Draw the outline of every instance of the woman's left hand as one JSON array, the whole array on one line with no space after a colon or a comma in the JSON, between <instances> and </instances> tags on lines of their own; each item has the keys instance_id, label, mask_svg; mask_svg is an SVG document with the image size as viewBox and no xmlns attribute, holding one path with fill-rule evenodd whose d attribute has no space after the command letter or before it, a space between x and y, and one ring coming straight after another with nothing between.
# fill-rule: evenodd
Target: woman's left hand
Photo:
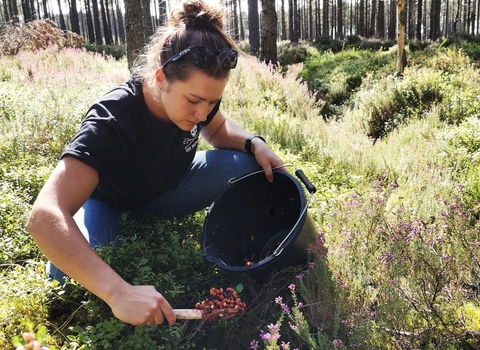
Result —
<instances>
[{"instance_id":1,"label":"woman's left hand","mask_svg":"<svg viewBox=\"0 0 480 350\"><path fill-rule=\"evenodd\" d=\"M274 153L268 146L265 142L258 138L253 138L251 145L252 150L259 165L264 169L265 175L269 182L273 181L273 168L280 167L284 164L281 158Z\"/></svg>"}]
</instances>

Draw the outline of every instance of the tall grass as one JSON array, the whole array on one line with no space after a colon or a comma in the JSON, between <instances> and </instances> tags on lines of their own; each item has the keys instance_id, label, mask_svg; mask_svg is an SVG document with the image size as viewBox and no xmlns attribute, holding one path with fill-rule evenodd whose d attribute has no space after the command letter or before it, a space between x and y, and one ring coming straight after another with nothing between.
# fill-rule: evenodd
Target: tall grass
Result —
<instances>
[{"instance_id":1,"label":"tall grass","mask_svg":"<svg viewBox=\"0 0 480 350\"><path fill-rule=\"evenodd\" d=\"M479 347L480 317L478 293L480 228L478 223L480 193L478 68L461 52L450 49L427 54L421 60L419 51L401 80L393 77L394 57L393 52L361 53L354 50L337 55L316 53L307 64L292 65L287 72L263 66L253 58L243 58L232 73L222 104L223 112L251 132L263 135L284 160L303 170L317 189L309 209L317 228L322 252L304 269L287 269L270 277L265 287L242 275L231 275L203 261L199 243L203 213L176 220L148 220L139 223L125 219L125 232L129 235L118 248L106 247L98 253L129 281L157 285L176 306L190 307L214 284L235 286L249 306L240 318L212 324L180 323L173 327L132 327L114 319L107 306L74 283L64 290L44 280L45 259L23 229L31 203L55 164L62 149L75 132L88 106L101 94L128 77L127 63L79 50L48 50L0 58L0 234L2 295L9 295L0 301L0 348L9 349L13 337L22 333L31 322L48 328L48 343L62 349L238 349L251 348L284 349L415 349L422 348L451 349ZM344 98L340 114L326 121L322 113L325 103L299 79L300 75L321 83Z\"/></svg>"}]
</instances>

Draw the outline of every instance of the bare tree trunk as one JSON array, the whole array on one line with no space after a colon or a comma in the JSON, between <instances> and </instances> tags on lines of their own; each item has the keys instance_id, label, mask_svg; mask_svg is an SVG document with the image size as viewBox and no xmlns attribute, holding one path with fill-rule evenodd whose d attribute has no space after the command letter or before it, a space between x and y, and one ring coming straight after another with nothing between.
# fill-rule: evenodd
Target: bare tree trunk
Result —
<instances>
[{"instance_id":1,"label":"bare tree trunk","mask_svg":"<svg viewBox=\"0 0 480 350\"><path fill-rule=\"evenodd\" d=\"M285 18L285 0L281 0L281 40L287 40L286 19Z\"/></svg>"},{"instance_id":2,"label":"bare tree trunk","mask_svg":"<svg viewBox=\"0 0 480 350\"><path fill-rule=\"evenodd\" d=\"M132 0L125 0L125 18L127 51L127 57L128 65L129 69L131 69L137 56L143 45L144 40L143 35L142 10L141 3L140 1Z\"/></svg>"},{"instance_id":3,"label":"bare tree trunk","mask_svg":"<svg viewBox=\"0 0 480 350\"><path fill-rule=\"evenodd\" d=\"M396 72L398 76L403 76L404 69L406 65L405 37L406 18L405 9L405 0L397 0L397 20L398 24L397 35L397 59Z\"/></svg>"},{"instance_id":4,"label":"bare tree trunk","mask_svg":"<svg viewBox=\"0 0 480 350\"><path fill-rule=\"evenodd\" d=\"M87 29L89 41L91 44L95 43L95 33L93 21L93 17L90 2L89 0L85 0L86 13Z\"/></svg>"},{"instance_id":5,"label":"bare tree trunk","mask_svg":"<svg viewBox=\"0 0 480 350\"><path fill-rule=\"evenodd\" d=\"M342 4L342 0L337 0L337 14L336 33L336 37L338 40L342 40L344 38L343 31L343 17Z\"/></svg>"},{"instance_id":6,"label":"bare tree trunk","mask_svg":"<svg viewBox=\"0 0 480 350\"><path fill-rule=\"evenodd\" d=\"M417 13L416 35L416 39L419 40L423 39L422 38L422 30L421 32L422 26L422 19L423 11L422 7L423 3L423 0L418 0Z\"/></svg>"},{"instance_id":7,"label":"bare tree trunk","mask_svg":"<svg viewBox=\"0 0 480 350\"><path fill-rule=\"evenodd\" d=\"M261 60L266 63L269 64L277 65L277 48L276 44L277 32L277 16L275 8L275 0L262 0L262 10L261 43Z\"/></svg>"},{"instance_id":8,"label":"bare tree trunk","mask_svg":"<svg viewBox=\"0 0 480 350\"><path fill-rule=\"evenodd\" d=\"M314 31L313 12L313 0L309 0L308 13L309 17L308 32L308 38L311 39L314 37Z\"/></svg>"},{"instance_id":9,"label":"bare tree trunk","mask_svg":"<svg viewBox=\"0 0 480 350\"><path fill-rule=\"evenodd\" d=\"M385 4L384 0L379 0L378 8L377 25L377 37L383 39L385 38Z\"/></svg>"},{"instance_id":10,"label":"bare tree trunk","mask_svg":"<svg viewBox=\"0 0 480 350\"><path fill-rule=\"evenodd\" d=\"M153 33L153 25L151 16L150 5L150 0L139 0L141 4L143 23L145 33L144 34L145 38L146 38L150 37Z\"/></svg>"},{"instance_id":11,"label":"bare tree trunk","mask_svg":"<svg viewBox=\"0 0 480 350\"><path fill-rule=\"evenodd\" d=\"M72 31L78 34L81 34L78 14L77 7L77 0L70 0L69 8L70 10L70 20Z\"/></svg>"},{"instance_id":12,"label":"bare tree trunk","mask_svg":"<svg viewBox=\"0 0 480 350\"><path fill-rule=\"evenodd\" d=\"M358 31L359 35L364 36L365 36L365 4L364 6L365 0L360 0L359 17Z\"/></svg>"},{"instance_id":13,"label":"bare tree trunk","mask_svg":"<svg viewBox=\"0 0 480 350\"><path fill-rule=\"evenodd\" d=\"M323 19L322 32L323 36L328 36L329 30L329 1L327 0L323 0Z\"/></svg>"},{"instance_id":14,"label":"bare tree trunk","mask_svg":"<svg viewBox=\"0 0 480 350\"><path fill-rule=\"evenodd\" d=\"M44 14L43 18L49 18L49 14L47 8L47 0L42 0L42 5Z\"/></svg>"},{"instance_id":15,"label":"bare tree trunk","mask_svg":"<svg viewBox=\"0 0 480 350\"><path fill-rule=\"evenodd\" d=\"M232 2L232 7L231 16L233 20L233 36L234 40L238 41L239 39L239 34L238 15L237 0L231 0Z\"/></svg>"},{"instance_id":16,"label":"bare tree trunk","mask_svg":"<svg viewBox=\"0 0 480 350\"><path fill-rule=\"evenodd\" d=\"M430 17L430 38L434 41L440 37L440 0L432 0L431 2Z\"/></svg>"},{"instance_id":17,"label":"bare tree trunk","mask_svg":"<svg viewBox=\"0 0 480 350\"><path fill-rule=\"evenodd\" d=\"M408 39L414 39L415 37L415 20L414 22L415 16L415 10L414 1L412 0L408 0L407 6L408 8L408 19L407 23L408 27Z\"/></svg>"},{"instance_id":18,"label":"bare tree trunk","mask_svg":"<svg viewBox=\"0 0 480 350\"><path fill-rule=\"evenodd\" d=\"M245 40L245 34L243 20L243 16L241 6L242 0L238 1L239 11L239 23L240 29L239 27L240 33L240 39L241 41Z\"/></svg>"},{"instance_id":19,"label":"bare tree trunk","mask_svg":"<svg viewBox=\"0 0 480 350\"><path fill-rule=\"evenodd\" d=\"M106 12L104 1L106 2L108 0L100 0L100 11L104 36L106 45L112 45L113 40L112 39L110 27L108 18Z\"/></svg>"},{"instance_id":20,"label":"bare tree trunk","mask_svg":"<svg viewBox=\"0 0 480 350\"><path fill-rule=\"evenodd\" d=\"M125 33L125 28L124 17L121 11L118 0L115 0L115 3L118 21L118 25L119 39L120 43L124 43L126 42Z\"/></svg>"},{"instance_id":21,"label":"bare tree trunk","mask_svg":"<svg viewBox=\"0 0 480 350\"><path fill-rule=\"evenodd\" d=\"M61 1L59 0L58 1L59 15L60 27L62 30L66 30L66 25L61 5Z\"/></svg>"},{"instance_id":22,"label":"bare tree trunk","mask_svg":"<svg viewBox=\"0 0 480 350\"><path fill-rule=\"evenodd\" d=\"M258 4L258 0L248 0L248 18L249 38L252 55L258 55L260 48L260 32L259 25Z\"/></svg>"},{"instance_id":23,"label":"bare tree trunk","mask_svg":"<svg viewBox=\"0 0 480 350\"><path fill-rule=\"evenodd\" d=\"M397 20L396 11L397 7L395 1L391 1L390 4L389 14L389 18L390 22L389 21L388 35L388 39L391 40L395 40L395 36L397 24Z\"/></svg>"},{"instance_id":24,"label":"bare tree trunk","mask_svg":"<svg viewBox=\"0 0 480 350\"><path fill-rule=\"evenodd\" d=\"M98 4L97 0L91 0L91 9L93 17L93 22L95 30L95 43L100 46L103 42L102 33L100 23L100 14L98 8Z\"/></svg>"},{"instance_id":25,"label":"bare tree trunk","mask_svg":"<svg viewBox=\"0 0 480 350\"><path fill-rule=\"evenodd\" d=\"M377 13L377 4L376 0L372 0L371 13L370 27L369 32L369 36L375 36L375 28Z\"/></svg>"}]
</instances>

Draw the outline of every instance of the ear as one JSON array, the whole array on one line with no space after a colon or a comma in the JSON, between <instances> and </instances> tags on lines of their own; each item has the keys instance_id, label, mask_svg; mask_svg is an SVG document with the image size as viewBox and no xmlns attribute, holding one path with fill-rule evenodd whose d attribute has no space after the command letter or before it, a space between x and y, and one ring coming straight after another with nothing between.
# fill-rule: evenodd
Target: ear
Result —
<instances>
[{"instance_id":1,"label":"ear","mask_svg":"<svg viewBox=\"0 0 480 350\"><path fill-rule=\"evenodd\" d=\"M155 78L156 82L162 90L166 82L166 78L162 68L157 68L155 72Z\"/></svg>"}]
</instances>

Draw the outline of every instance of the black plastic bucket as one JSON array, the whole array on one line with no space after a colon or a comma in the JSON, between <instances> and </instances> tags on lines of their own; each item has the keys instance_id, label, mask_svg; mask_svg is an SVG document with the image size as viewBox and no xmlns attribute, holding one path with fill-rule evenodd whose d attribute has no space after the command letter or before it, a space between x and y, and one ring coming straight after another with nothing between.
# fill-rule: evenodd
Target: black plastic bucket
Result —
<instances>
[{"instance_id":1,"label":"black plastic bucket","mask_svg":"<svg viewBox=\"0 0 480 350\"><path fill-rule=\"evenodd\" d=\"M244 272L254 277L264 277L275 270L279 270L289 266L304 264L308 261L308 249L314 247L317 239L317 233L312 220L307 210L308 204L303 188L298 180L286 171L274 170L274 179L272 183L268 182L263 171L250 174L239 179L231 181L231 185L219 199L215 201L209 209L203 227L202 247L207 260L225 270L237 272ZM304 184L311 196L315 192L315 188L306 178L301 170L296 170L295 174Z\"/></svg>"}]
</instances>

